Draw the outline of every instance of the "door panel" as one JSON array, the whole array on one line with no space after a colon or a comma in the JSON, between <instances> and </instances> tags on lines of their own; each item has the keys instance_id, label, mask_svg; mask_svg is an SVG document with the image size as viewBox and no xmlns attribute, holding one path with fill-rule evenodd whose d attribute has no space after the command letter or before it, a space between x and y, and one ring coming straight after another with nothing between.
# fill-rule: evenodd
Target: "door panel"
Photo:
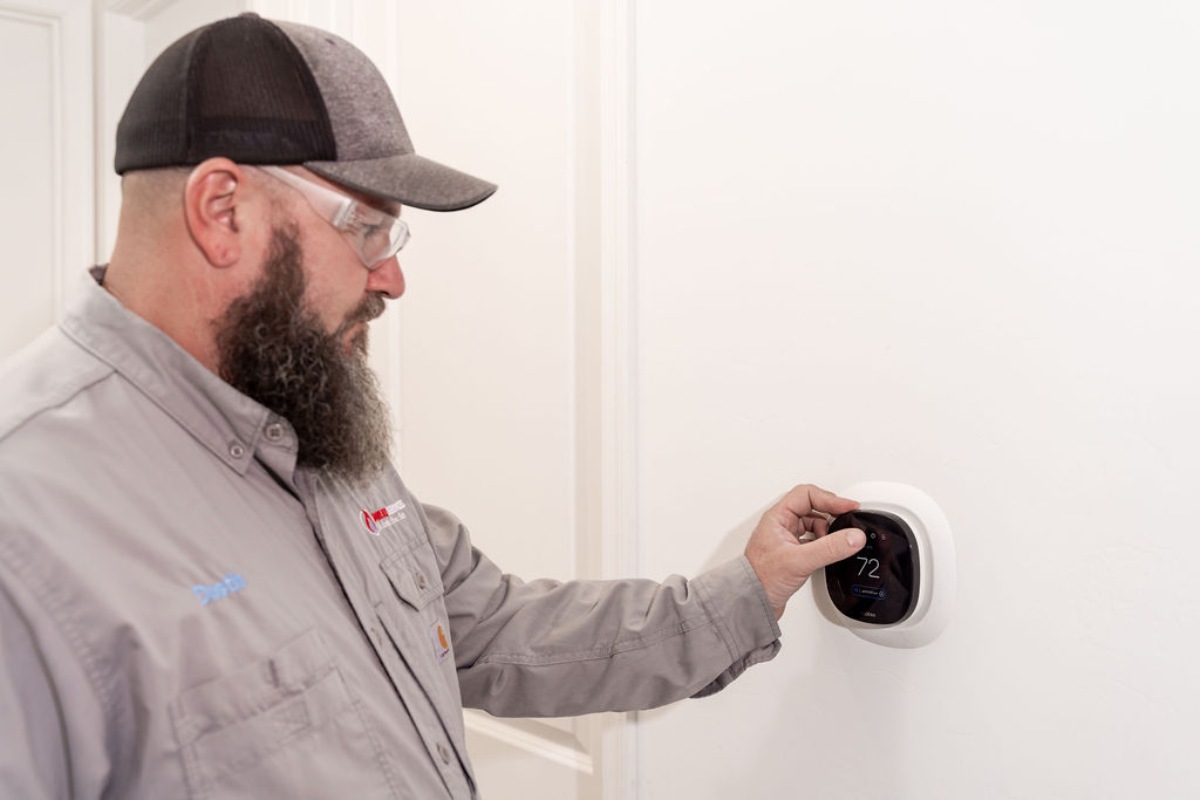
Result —
<instances>
[{"instance_id":1,"label":"door panel","mask_svg":"<svg viewBox=\"0 0 1200 800\"><path fill-rule=\"evenodd\" d=\"M90 4L85 0L66 0L16 3L0 1L0 74L21 78L0 81L0 107L6 110L0 130L0 151L7 154L4 179L0 184L0 239L5 257L0 264L0 358L12 353L54 322L74 284L69 275L79 276L90 263L92 248L91 184L91 71Z\"/></svg>"},{"instance_id":2,"label":"door panel","mask_svg":"<svg viewBox=\"0 0 1200 800\"><path fill-rule=\"evenodd\" d=\"M4 75L24 75L21 81L0 81L0 108L21 109L25 112L9 115L0 131L0 152L22 154L8 162L4 190L0 194L0 239L7 251L3 266L5 291L0 292L0 355L6 355L24 344L53 322L56 313L53 271L55 256L55 194L53 182L47 178L55 173L54 139L55 135L54 91L56 75L54 29L46 20L0 11L0 69Z\"/></svg>"}]
</instances>

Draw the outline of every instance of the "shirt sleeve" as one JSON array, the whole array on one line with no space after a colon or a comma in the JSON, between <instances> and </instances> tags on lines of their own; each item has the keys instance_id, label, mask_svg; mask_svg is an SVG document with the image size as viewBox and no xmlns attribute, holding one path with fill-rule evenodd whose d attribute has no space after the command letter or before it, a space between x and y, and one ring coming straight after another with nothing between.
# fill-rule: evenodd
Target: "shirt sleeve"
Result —
<instances>
[{"instance_id":1,"label":"shirt sleeve","mask_svg":"<svg viewBox=\"0 0 1200 800\"><path fill-rule=\"evenodd\" d=\"M609 581L525 581L503 573L471 543L467 530L451 513L430 505L423 508L441 570L463 704L500 716L567 716L600 711L640 710L719 691L752 665L773 658L779 648L779 630L763 589L746 558L739 557L689 580L675 575L661 582L637 579Z\"/></svg>"},{"instance_id":2,"label":"shirt sleeve","mask_svg":"<svg viewBox=\"0 0 1200 800\"><path fill-rule=\"evenodd\" d=\"M104 715L80 663L70 644L26 587L4 564L0 562L0 741L0 797L32 800L101 797L107 767Z\"/></svg>"}]
</instances>

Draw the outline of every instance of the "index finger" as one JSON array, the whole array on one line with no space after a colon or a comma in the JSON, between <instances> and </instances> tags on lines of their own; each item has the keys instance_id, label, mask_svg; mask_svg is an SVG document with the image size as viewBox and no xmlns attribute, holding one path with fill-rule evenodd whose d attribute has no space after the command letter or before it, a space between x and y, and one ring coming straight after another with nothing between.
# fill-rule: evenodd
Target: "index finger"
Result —
<instances>
[{"instance_id":1,"label":"index finger","mask_svg":"<svg viewBox=\"0 0 1200 800\"><path fill-rule=\"evenodd\" d=\"M809 484L804 484L793 487L781 500L777 506L801 519L815 511L837 515L859 508L859 502L841 497L825 489Z\"/></svg>"}]
</instances>

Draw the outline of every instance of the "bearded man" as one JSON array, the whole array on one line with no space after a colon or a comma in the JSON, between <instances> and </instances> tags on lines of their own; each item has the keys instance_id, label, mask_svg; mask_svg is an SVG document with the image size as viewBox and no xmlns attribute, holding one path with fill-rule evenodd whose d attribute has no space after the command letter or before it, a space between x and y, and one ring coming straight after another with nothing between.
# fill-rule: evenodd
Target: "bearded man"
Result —
<instances>
[{"instance_id":1,"label":"bearded man","mask_svg":"<svg viewBox=\"0 0 1200 800\"><path fill-rule=\"evenodd\" d=\"M389 463L387 409L366 362L367 324L405 291L397 254L410 236L401 206L446 211L466 208L488 198L495 186L416 155L386 84L362 52L321 30L244 15L195 30L166 50L143 77L118 128L117 170L124 175L122 215L114 254L64 320L3 368L0 391L0 796L18 798L476 797L477 790L463 736L463 704L501 715L542 716L645 708L722 689L745 669L776 654L783 605L816 568L849 556L864 543L859 530L826 534L826 518L856 504L810 486L797 487L764 516L741 557L690 580L526 583L503 573L477 549L453 514L416 501Z\"/></svg>"}]
</instances>

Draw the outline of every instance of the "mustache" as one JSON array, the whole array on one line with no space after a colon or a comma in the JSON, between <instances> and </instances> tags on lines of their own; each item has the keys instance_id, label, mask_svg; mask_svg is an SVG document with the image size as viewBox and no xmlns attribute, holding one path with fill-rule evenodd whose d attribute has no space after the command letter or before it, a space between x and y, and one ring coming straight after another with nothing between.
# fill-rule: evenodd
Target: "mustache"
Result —
<instances>
[{"instance_id":1,"label":"mustache","mask_svg":"<svg viewBox=\"0 0 1200 800\"><path fill-rule=\"evenodd\" d=\"M357 307L350 312L334 334L336 336L341 336L353 326L360 323L368 323L382 315L386 308L386 301L380 295L369 295Z\"/></svg>"}]
</instances>

